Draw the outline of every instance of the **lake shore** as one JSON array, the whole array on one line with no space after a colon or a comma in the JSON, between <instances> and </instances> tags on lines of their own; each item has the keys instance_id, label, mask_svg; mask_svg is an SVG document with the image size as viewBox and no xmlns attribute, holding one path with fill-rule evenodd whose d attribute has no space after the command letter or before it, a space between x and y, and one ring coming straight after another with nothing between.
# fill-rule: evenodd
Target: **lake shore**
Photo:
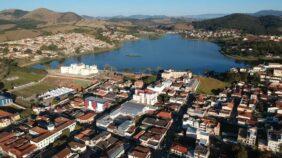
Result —
<instances>
[{"instance_id":1,"label":"lake shore","mask_svg":"<svg viewBox=\"0 0 282 158\"><path fill-rule=\"evenodd\" d=\"M258 56L243 56L235 55L231 55L222 50L223 47L219 41L215 39L205 39L193 38L189 38L185 37L186 39L195 40L200 40L207 41L217 44L220 48L220 50L221 54L231 59L233 59L239 62L247 62L245 63L252 62L280 62L278 63L282 62L282 58L273 58Z\"/></svg>"},{"instance_id":2,"label":"lake shore","mask_svg":"<svg viewBox=\"0 0 282 158\"><path fill-rule=\"evenodd\" d=\"M212 69L219 72L225 71L232 67L240 67L245 65L242 63L237 63L232 59L226 57L219 52L220 48L214 43L195 39L191 40L183 38L177 34L167 34L158 39L154 40L143 38L134 42L125 42L118 48L120 49L107 52L100 55L95 55L95 53L91 52L81 57L69 57L65 60L48 60L53 61L45 64L38 64L32 67L39 69L51 68L53 69L57 68L61 65L68 65L72 63L81 62L89 65L94 64L98 66L101 70L105 65L109 65L115 68L119 71L143 72L150 68L151 70L160 69L169 69L182 70L191 69L197 74L202 74L207 69ZM106 52L104 50L100 52ZM76 56L82 56L80 54Z\"/></svg>"},{"instance_id":3,"label":"lake shore","mask_svg":"<svg viewBox=\"0 0 282 158\"><path fill-rule=\"evenodd\" d=\"M60 56L53 58L46 58L36 61L20 61L24 63L24 64L19 63L18 67L28 67L38 64L42 64L47 63L52 61L57 60L65 59L71 57L77 57L89 54L95 54L104 53L110 51L116 50L122 47L122 46L125 41L124 41L120 43L115 45L113 48L104 48L91 51L89 51L77 54L72 54ZM27 62L29 63L26 63Z\"/></svg>"},{"instance_id":4,"label":"lake shore","mask_svg":"<svg viewBox=\"0 0 282 158\"><path fill-rule=\"evenodd\" d=\"M160 35L154 35L154 38L153 38L150 36L143 36L137 37L140 39L134 40L126 40L122 41L119 43L115 43L115 46L111 48L104 48L91 51L89 51L77 54L71 54L60 56L53 58L46 58L36 61L27 61L29 60L20 61L19 65L17 66L22 67L28 67L33 66L39 64L43 64L56 60L60 60L72 57L79 57L85 55L92 54L96 54L105 53L111 51L117 50L121 48L125 42L136 41L143 39L147 39L154 40L164 37L162 36L166 34L162 34Z\"/></svg>"},{"instance_id":5,"label":"lake shore","mask_svg":"<svg viewBox=\"0 0 282 158\"><path fill-rule=\"evenodd\" d=\"M227 57L235 60L241 62L282 62L282 58L272 58L262 57L246 56L248 57L243 56L231 55L228 54L223 51L220 51L223 55Z\"/></svg>"}]
</instances>

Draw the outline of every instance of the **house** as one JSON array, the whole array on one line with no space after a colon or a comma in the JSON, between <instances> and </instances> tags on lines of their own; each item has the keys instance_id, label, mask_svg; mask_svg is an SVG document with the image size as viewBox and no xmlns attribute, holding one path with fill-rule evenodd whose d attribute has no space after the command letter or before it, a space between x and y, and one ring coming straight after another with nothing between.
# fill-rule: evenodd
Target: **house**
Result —
<instances>
[{"instance_id":1,"label":"house","mask_svg":"<svg viewBox=\"0 0 282 158\"><path fill-rule=\"evenodd\" d=\"M70 103L71 106L75 108L83 108L84 106L84 102L83 98L77 97L75 97Z\"/></svg>"},{"instance_id":2,"label":"house","mask_svg":"<svg viewBox=\"0 0 282 158\"><path fill-rule=\"evenodd\" d=\"M72 151L77 153L81 153L85 151L86 151L86 145L84 144L72 141L73 142L68 143L68 144Z\"/></svg>"},{"instance_id":3,"label":"house","mask_svg":"<svg viewBox=\"0 0 282 158\"><path fill-rule=\"evenodd\" d=\"M277 68L273 70L273 76L280 77L282 77L282 68Z\"/></svg>"},{"instance_id":4,"label":"house","mask_svg":"<svg viewBox=\"0 0 282 158\"><path fill-rule=\"evenodd\" d=\"M181 157L186 157L188 152L188 148L184 146L180 145L182 144L173 143L171 147L170 148L170 152Z\"/></svg>"},{"instance_id":5,"label":"house","mask_svg":"<svg viewBox=\"0 0 282 158\"><path fill-rule=\"evenodd\" d=\"M280 147L282 143L282 134L281 130L279 131L274 130L270 129L272 130L268 130L267 136L268 140L267 139L268 143L267 141L268 146L268 150L276 152L279 152L280 151Z\"/></svg>"},{"instance_id":6,"label":"house","mask_svg":"<svg viewBox=\"0 0 282 158\"><path fill-rule=\"evenodd\" d=\"M85 108L89 110L96 111L94 112L100 113L102 112L110 106L110 102L107 100L101 98L95 97L87 97L84 102Z\"/></svg>"},{"instance_id":7,"label":"house","mask_svg":"<svg viewBox=\"0 0 282 158\"><path fill-rule=\"evenodd\" d=\"M48 125L48 131L42 134L40 134L36 137L31 139L30 142L32 144L36 145L38 149L42 149L44 148L55 141L57 139L63 134L63 131L68 130L71 132L75 129L76 123L75 121L70 120L63 118L59 118L61 119L55 119L55 124L57 124L57 126L51 125L53 126Z\"/></svg>"},{"instance_id":8,"label":"house","mask_svg":"<svg viewBox=\"0 0 282 158\"><path fill-rule=\"evenodd\" d=\"M172 119L172 113L171 112L161 111L157 113L157 117L165 119Z\"/></svg>"},{"instance_id":9,"label":"house","mask_svg":"<svg viewBox=\"0 0 282 158\"><path fill-rule=\"evenodd\" d=\"M10 157L17 158L23 158L30 157L37 149L37 147L29 142L28 138L26 135L16 136L16 134L14 133L3 132L1 133L0 134L0 152Z\"/></svg>"},{"instance_id":10,"label":"house","mask_svg":"<svg viewBox=\"0 0 282 158\"><path fill-rule=\"evenodd\" d=\"M157 103L158 99L157 101L158 93L148 89L145 90L135 90L135 94L133 96L133 101L137 102L138 103L149 105L153 105Z\"/></svg>"},{"instance_id":11,"label":"house","mask_svg":"<svg viewBox=\"0 0 282 158\"><path fill-rule=\"evenodd\" d=\"M172 83L172 81L170 80L165 80L167 81L163 81L163 82L158 84L154 86L148 86L147 89L151 90L158 93L159 94L163 92L164 90L165 89L170 87Z\"/></svg>"},{"instance_id":12,"label":"house","mask_svg":"<svg viewBox=\"0 0 282 158\"><path fill-rule=\"evenodd\" d=\"M128 158L150 158L151 154L151 153L150 149L142 146L137 146L133 148L128 154Z\"/></svg>"},{"instance_id":13,"label":"house","mask_svg":"<svg viewBox=\"0 0 282 158\"><path fill-rule=\"evenodd\" d=\"M257 133L257 129L256 127L252 127L247 129L245 128L239 128L238 136L237 141L244 144L251 146L255 146L256 144Z\"/></svg>"},{"instance_id":14,"label":"house","mask_svg":"<svg viewBox=\"0 0 282 158\"><path fill-rule=\"evenodd\" d=\"M99 145L104 144L102 143L106 141L106 143L108 143L114 139L115 141L114 137L112 137L111 133L106 131L104 131L100 133L90 140L85 141L85 144L88 146L92 147L98 145L96 146L100 146L97 144L101 144ZM88 137L87 135L86 137Z\"/></svg>"},{"instance_id":15,"label":"house","mask_svg":"<svg viewBox=\"0 0 282 158\"><path fill-rule=\"evenodd\" d=\"M194 157L197 158L208 158L210 153L209 149L206 147L201 145L197 145L195 148L194 153Z\"/></svg>"},{"instance_id":16,"label":"house","mask_svg":"<svg viewBox=\"0 0 282 158\"><path fill-rule=\"evenodd\" d=\"M144 82L142 80L138 80L134 82L134 87L138 89L142 89L144 85Z\"/></svg>"},{"instance_id":17,"label":"house","mask_svg":"<svg viewBox=\"0 0 282 158\"><path fill-rule=\"evenodd\" d=\"M93 122L96 115L94 112L89 112L89 113L79 116L76 120L80 123L82 124L86 123L90 123L89 124Z\"/></svg>"},{"instance_id":18,"label":"house","mask_svg":"<svg viewBox=\"0 0 282 158\"><path fill-rule=\"evenodd\" d=\"M59 152L52 157L53 158L70 158L74 155L73 154L69 148L65 148Z\"/></svg>"},{"instance_id":19,"label":"house","mask_svg":"<svg viewBox=\"0 0 282 158\"><path fill-rule=\"evenodd\" d=\"M119 141L116 143L111 147L110 148L107 152L108 157L111 158L118 158L125 153L125 147L124 143L123 143L120 141Z\"/></svg>"},{"instance_id":20,"label":"house","mask_svg":"<svg viewBox=\"0 0 282 158\"><path fill-rule=\"evenodd\" d=\"M20 119L20 115L17 113L13 114L2 110L0 110L0 128L2 128L6 127Z\"/></svg>"}]
</instances>

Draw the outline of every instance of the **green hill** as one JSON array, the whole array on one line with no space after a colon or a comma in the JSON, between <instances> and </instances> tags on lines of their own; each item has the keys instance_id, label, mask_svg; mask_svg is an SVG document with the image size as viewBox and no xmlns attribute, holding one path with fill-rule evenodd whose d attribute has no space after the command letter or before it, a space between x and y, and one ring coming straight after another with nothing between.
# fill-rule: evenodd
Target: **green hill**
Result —
<instances>
[{"instance_id":1,"label":"green hill","mask_svg":"<svg viewBox=\"0 0 282 158\"><path fill-rule=\"evenodd\" d=\"M259 34L282 34L281 27L282 29L282 21L280 17L274 16L265 16L257 17L249 15L243 14L232 14L223 17L214 19L195 22L193 22L193 26L196 28L201 29L213 30L224 29L237 29L241 30L246 33Z\"/></svg>"}]
</instances>

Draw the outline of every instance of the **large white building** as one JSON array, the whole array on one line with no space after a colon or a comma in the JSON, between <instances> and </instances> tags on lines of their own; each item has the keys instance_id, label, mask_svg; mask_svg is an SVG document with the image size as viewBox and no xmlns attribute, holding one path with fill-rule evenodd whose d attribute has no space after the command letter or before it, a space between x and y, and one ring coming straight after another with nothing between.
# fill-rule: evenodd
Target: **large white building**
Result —
<instances>
[{"instance_id":1,"label":"large white building","mask_svg":"<svg viewBox=\"0 0 282 158\"><path fill-rule=\"evenodd\" d=\"M157 103L158 99L157 101L158 94L157 92L147 89L145 90L135 90L135 94L133 96L133 101L137 102L138 103L149 105L153 105Z\"/></svg>"},{"instance_id":2,"label":"large white building","mask_svg":"<svg viewBox=\"0 0 282 158\"><path fill-rule=\"evenodd\" d=\"M184 76L188 76L188 78L191 78L192 76L192 72L188 71L187 72L183 71L184 72L179 71L169 70L165 70L162 74L162 78L164 79L168 79L175 78L173 79L179 78Z\"/></svg>"},{"instance_id":3,"label":"large white building","mask_svg":"<svg viewBox=\"0 0 282 158\"><path fill-rule=\"evenodd\" d=\"M61 69L61 73L64 74L66 74L81 75L86 76L96 74L99 72L97 66L95 65L91 65L91 66L83 64L72 64L69 66L62 66Z\"/></svg>"},{"instance_id":4,"label":"large white building","mask_svg":"<svg viewBox=\"0 0 282 158\"><path fill-rule=\"evenodd\" d=\"M157 92L158 94L162 93L164 89L170 87L172 85L172 81L171 80L167 80L163 82L162 83L155 86L149 86L147 89Z\"/></svg>"},{"instance_id":5,"label":"large white building","mask_svg":"<svg viewBox=\"0 0 282 158\"><path fill-rule=\"evenodd\" d=\"M47 92L39 96L39 98L42 98L44 100L51 99L57 97L58 97L72 93L73 93L76 91L73 89L65 87L60 87L62 88L58 88Z\"/></svg>"}]
</instances>

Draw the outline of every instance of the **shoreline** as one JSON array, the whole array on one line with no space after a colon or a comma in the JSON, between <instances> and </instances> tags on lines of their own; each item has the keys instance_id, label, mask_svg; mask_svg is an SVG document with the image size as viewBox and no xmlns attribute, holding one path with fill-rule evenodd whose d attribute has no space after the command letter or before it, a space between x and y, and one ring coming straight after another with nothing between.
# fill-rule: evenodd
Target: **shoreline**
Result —
<instances>
[{"instance_id":1,"label":"shoreline","mask_svg":"<svg viewBox=\"0 0 282 158\"><path fill-rule=\"evenodd\" d=\"M77 57L90 54L97 54L104 53L108 51L111 51L120 49L125 41L124 41L119 44L115 44L117 45L112 48L106 48L90 51L85 52L77 54L72 54L68 55L60 56L53 58L46 58L36 61L25 64L20 64L17 66L22 67L27 67L34 66L34 65L47 63L55 60L65 59L71 57Z\"/></svg>"},{"instance_id":2,"label":"shoreline","mask_svg":"<svg viewBox=\"0 0 282 158\"><path fill-rule=\"evenodd\" d=\"M223 55L229 58L233 59L237 61L248 62L260 62L260 61L262 62L267 61L265 62L270 61L275 61L282 62L282 58L263 58L251 56L247 57L237 56L230 55L225 53L224 51L220 51Z\"/></svg>"},{"instance_id":3,"label":"shoreline","mask_svg":"<svg viewBox=\"0 0 282 158\"><path fill-rule=\"evenodd\" d=\"M246 57L242 56L232 55L228 54L224 51L221 49L223 48L219 42L215 39L206 39L196 38L192 38L184 37L184 38L192 40L201 40L210 42L214 43L218 45L220 49L219 50L220 53L226 57L234 60L238 62L247 62L247 64L249 64L253 62L267 62L274 61L281 62L282 64L282 58L265 58L267 57L261 58L263 57L250 56Z\"/></svg>"},{"instance_id":4,"label":"shoreline","mask_svg":"<svg viewBox=\"0 0 282 158\"><path fill-rule=\"evenodd\" d=\"M121 43L114 44L116 45L112 48L106 48L90 51L85 52L77 54L72 54L68 55L60 56L53 58L46 58L36 61L31 62L29 61L25 61L30 63L22 64L17 65L20 67L30 67L39 64L44 64L55 60L66 59L72 57L79 57L84 55L95 54L105 53L109 51L112 51L120 49L123 45L123 44L127 42L131 42L138 41L144 39L150 39L150 37L144 36L139 36L137 40L126 40L119 42ZM161 35L155 36L155 38L150 40L152 40L159 39L165 35L167 34L163 34Z\"/></svg>"}]
</instances>

